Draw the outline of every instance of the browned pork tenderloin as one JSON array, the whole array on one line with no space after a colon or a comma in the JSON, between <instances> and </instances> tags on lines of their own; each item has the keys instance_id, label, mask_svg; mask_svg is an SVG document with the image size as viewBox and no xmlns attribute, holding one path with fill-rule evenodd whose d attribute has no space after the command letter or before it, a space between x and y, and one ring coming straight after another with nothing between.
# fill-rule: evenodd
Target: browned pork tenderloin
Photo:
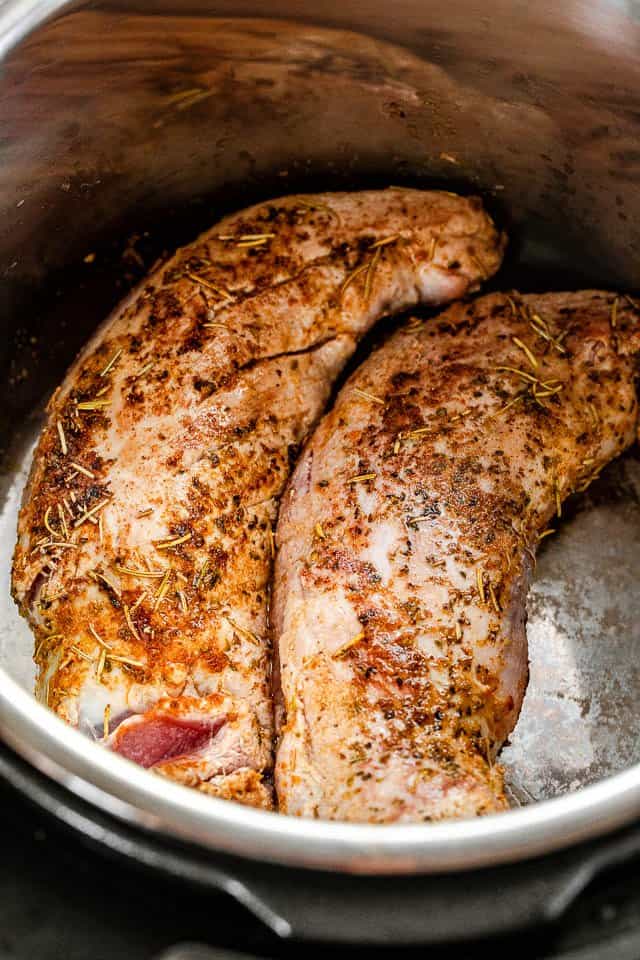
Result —
<instances>
[{"instance_id":1,"label":"browned pork tenderloin","mask_svg":"<svg viewBox=\"0 0 640 960\"><path fill-rule=\"evenodd\" d=\"M273 610L285 716L276 767L276 784L281 811L302 816L374 822L434 820L500 811L507 806L497 752L517 720L527 680L525 601L537 543L553 531L566 496L586 487L607 463L634 441L639 416L634 385L640 351L640 315L630 300L597 291L530 296L494 294L451 307L436 320L406 325L351 376L302 455L281 506Z\"/></svg>"},{"instance_id":2,"label":"browned pork tenderloin","mask_svg":"<svg viewBox=\"0 0 640 960\"><path fill-rule=\"evenodd\" d=\"M381 315L420 303L444 303L473 289L501 263L503 240L478 201L440 192L394 190L290 197L262 204L227 218L160 268L98 329L49 403L47 424L38 443L20 517L12 593L35 633L39 696L65 720L145 767L221 796L270 807L273 739L267 604L277 506L298 447L326 404L332 383L362 336Z\"/></svg>"}]
</instances>

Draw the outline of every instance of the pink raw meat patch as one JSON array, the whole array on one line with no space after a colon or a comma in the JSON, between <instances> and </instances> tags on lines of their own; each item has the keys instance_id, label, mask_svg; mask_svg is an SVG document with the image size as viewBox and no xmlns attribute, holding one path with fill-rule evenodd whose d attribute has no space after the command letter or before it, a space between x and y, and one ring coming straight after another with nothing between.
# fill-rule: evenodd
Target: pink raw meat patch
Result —
<instances>
[{"instance_id":1,"label":"pink raw meat patch","mask_svg":"<svg viewBox=\"0 0 640 960\"><path fill-rule=\"evenodd\" d=\"M148 768L165 761L197 752L210 741L225 723L225 718L219 718L214 721L185 721L156 715L130 724L124 724L119 730L113 747L114 751L142 766Z\"/></svg>"}]
</instances>

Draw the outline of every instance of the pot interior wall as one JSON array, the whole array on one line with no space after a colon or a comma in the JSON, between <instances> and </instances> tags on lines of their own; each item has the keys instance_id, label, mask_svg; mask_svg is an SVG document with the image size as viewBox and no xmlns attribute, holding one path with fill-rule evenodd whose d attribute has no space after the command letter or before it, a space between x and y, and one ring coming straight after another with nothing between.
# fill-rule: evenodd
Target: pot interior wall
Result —
<instances>
[{"instance_id":1,"label":"pot interior wall","mask_svg":"<svg viewBox=\"0 0 640 960\"><path fill-rule=\"evenodd\" d=\"M32 678L30 635L8 599L8 575L19 496L46 397L91 329L156 259L234 207L294 190L337 189L399 183L479 192L513 238L499 285L533 289L593 286L640 289L640 34L637 5L607 2L544 4L449 2L328 2L320 8L295 0L270 3L270 19L254 19L265 9L242 0L174 5L167 3L74 5L29 36L6 57L0 84L0 265L4 281L1 308L0 444L3 464L0 480L0 664L28 687ZM634 451L610 468L590 493L572 504L560 532L542 550L530 605L531 683L520 724L505 755L517 803L573 789L640 760L639 672L640 594L634 583L634 561L640 545L640 464Z\"/></svg>"}]
</instances>

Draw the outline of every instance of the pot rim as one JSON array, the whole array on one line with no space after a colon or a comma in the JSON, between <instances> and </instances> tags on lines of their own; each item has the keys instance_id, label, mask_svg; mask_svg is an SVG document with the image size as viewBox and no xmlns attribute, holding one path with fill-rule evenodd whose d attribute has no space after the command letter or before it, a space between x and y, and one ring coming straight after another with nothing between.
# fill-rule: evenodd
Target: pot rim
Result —
<instances>
[{"instance_id":1,"label":"pot rim","mask_svg":"<svg viewBox=\"0 0 640 960\"><path fill-rule=\"evenodd\" d=\"M206 849L283 865L363 874L418 874L465 870L530 859L604 834L633 821L640 813L640 764L575 792L508 812L477 819L426 824L377 825L307 820L251 808L213 797L162 778L91 741L57 717L0 668L0 734L7 744L36 768L88 802L127 823L159 833L173 839L192 842Z\"/></svg>"},{"instance_id":2,"label":"pot rim","mask_svg":"<svg viewBox=\"0 0 640 960\"><path fill-rule=\"evenodd\" d=\"M81 0L4 0L0 13L0 58L4 58L14 47L37 27L41 25L48 19L64 8L71 9L80 5Z\"/></svg>"}]
</instances>

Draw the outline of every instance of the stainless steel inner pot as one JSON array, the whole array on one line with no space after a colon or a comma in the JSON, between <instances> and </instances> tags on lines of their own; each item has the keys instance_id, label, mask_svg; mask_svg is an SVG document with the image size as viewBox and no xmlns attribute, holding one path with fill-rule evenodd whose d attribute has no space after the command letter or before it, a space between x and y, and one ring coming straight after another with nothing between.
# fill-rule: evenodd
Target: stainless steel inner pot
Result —
<instances>
[{"instance_id":1,"label":"stainless steel inner pot","mask_svg":"<svg viewBox=\"0 0 640 960\"><path fill-rule=\"evenodd\" d=\"M636 559L640 551L640 460L634 451L610 467L587 495L572 502L560 533L542 549L528 611L532 678L520 722L504 753L515 809L498 817L454 823L382 827L301 821L216 800L160 779L91 743L36 703L31 694L31 638L8 597L8 577L19 498L44 403L80 343L158 254L190 238L229 209L297 189L354 188L375 184L442 185L480 193L512 236L508 260L495 285L531 289L606 286L632 291L640 288L640 5L630 0L553 3L459 0L331 0L317 6L300 0L273 0L268 9L249 0L214 0L66 3L56 0L6 0L0 12L0 245L2 346L0 396L0 731L5 741L39 770L118 819L215 850L283 864L365 873L423 873L459 870L534 857L610 831L640 815L640 603Z\"/></svg>"}]
</instances>

